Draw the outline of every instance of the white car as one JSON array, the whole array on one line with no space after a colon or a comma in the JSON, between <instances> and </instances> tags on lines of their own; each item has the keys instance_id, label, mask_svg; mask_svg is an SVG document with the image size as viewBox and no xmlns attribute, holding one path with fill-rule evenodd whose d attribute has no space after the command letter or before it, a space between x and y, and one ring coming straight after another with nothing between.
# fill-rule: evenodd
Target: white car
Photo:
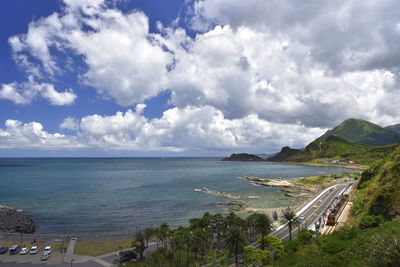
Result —
<instances>
[{"instance_id":1,"label":"white car","mask_svg":"<svg viewBox=\"0 0 400 267\"><path fill-rule=\"evenodd\" d=\"M53 251L51 246L47 246L45 247L45 251L47 254L51 254L52 252Z\"/></svg>"},{"instance_id":2,"label":"white car","mask_svg":"<svg viewBox=\"0 0 400 267\"><path fill-rule=\"evenodd\" d=\"M322 203L323 201L323 199L321 199L320 198L319 203Z\"/></svg>"},{"instance_id":3,"label":"white car","mask_svg":"<svg viewBox=\"0 0 400 267\"><path fill-rule=\"evenodd\" d=\"M21 255L25 255L29 252L29 248L25 247L21 249L20 254Z\"/></svg>"},{"instance_id":4,"label":"white car","mask_svg":"<svg viewBox=\"0 0 400 267\"><path fill-rule=\"evenodd\" d=\"M32 246L30 250L30 254L37 254L39 250L39 246Z\"/></svg>"},{"instance_id":5,"label":"white car","mask_svg":"<svg viewBox=\"0 0 400 267\"><path fill-rule=\"evenodd\" d=\"M304 220L305 219L304 215L303 215L299 216L300 221L301 220Z\"/></svg>"}]
</instances>

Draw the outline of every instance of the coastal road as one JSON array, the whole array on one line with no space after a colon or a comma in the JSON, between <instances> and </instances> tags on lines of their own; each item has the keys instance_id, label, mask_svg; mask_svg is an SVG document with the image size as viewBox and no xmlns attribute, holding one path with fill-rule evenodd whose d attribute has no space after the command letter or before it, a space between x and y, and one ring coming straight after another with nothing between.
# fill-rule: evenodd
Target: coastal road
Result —
<instances>
[{"instance_id":1,"label":"coastal road","mask_svg":"<svg viewBox=\"0 0 400 267\"><path fill-rule=\"evenodd\" d=\"M292 237L294 237L299 233L301 229L308 228L315 225L323 215L337 196L339 196L345 189L349 187L353 183L346 183L332 186L326 189L319 194L310 201L301 209L295 214L299 217L305 217L301 221L300 225L292 230ZM289 231L287 227L281 226L270 234L275 236L279 238L284 242L290 239ZM260 244L256 242L249 245L254 247L259 248ZM229 260L232 265L234 262L234 258L230 258ZM203 266L211 266L207 264ZM318 205L315 208L314 205Z\"/></svg>"},{"instance_id":2,"label":"coastal road","mask_svg":"<svg viewBox=\"0 0 400 267\"><path fill-rule=\"evenodd\" d=\"M345 189L351 184L346 182L346 184L342 184L331 187L325 190L316 197L311 201L301 210L297 213L298 217L303 218L300 225L292 230L292 237L296 236L300 231L302 229L316 226L314 225L318 222L322 223L323 215L337 196ZM287 241L290 239L289 230L287 227L282 227L270 234L279 238L283 241Z\"/></svg>"}]
</instances>

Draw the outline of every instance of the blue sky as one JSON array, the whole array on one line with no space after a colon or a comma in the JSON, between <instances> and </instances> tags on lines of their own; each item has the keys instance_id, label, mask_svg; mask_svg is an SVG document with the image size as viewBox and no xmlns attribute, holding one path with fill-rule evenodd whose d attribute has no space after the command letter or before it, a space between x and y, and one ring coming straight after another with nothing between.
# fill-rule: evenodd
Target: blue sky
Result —
<instances>
[{"instance_id":1,"label":"blue sky","mask_svg":"<svg viewBox=\"0 0 400 267\"><path fill-rule=\"evenodd\" d=\"M376 2L349 0L339 4L331 2L324 4L314 1L306 3L254 0L245 2L237 0L198 0L174 1L152 0L122 1L88 0L38 1L17 0L0 2L0 129L0 156L223 156L233 152L269 153L277 151L283 146L302 147L348 117L362 118L384 126L400 123L399 66L400 17L395 11L399 4L395 1Z\"/></svg>"}]
</instances>

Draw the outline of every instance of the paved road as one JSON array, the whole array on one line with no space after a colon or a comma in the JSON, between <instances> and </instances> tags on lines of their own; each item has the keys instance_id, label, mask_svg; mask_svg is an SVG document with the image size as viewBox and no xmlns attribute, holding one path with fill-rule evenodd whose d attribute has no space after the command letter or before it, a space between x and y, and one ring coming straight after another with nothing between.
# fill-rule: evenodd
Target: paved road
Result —
<instances>
[{"instance_id":1,"label":"paved road","mask_svg":"<svg viewBox=\"0 0 400 267\"><path fill-rule=\"evenodd\" d=\"M298 216L300 217L304 217L300 226L293 229L292 232L292 237L296 236L299 233L300 229L312 227L321 219L322 223L322 217L325 212L329 207L334 200L350 183L338 185L331 190L329 188L326 193L320 194L318 198L314 198L310 204L308 208L304 209ZM287 241L290 237L288 227L283 227L270 234L279 238L283 241ZM315 204L318 207L314 207Z\"/></svg>"}]
</instances>

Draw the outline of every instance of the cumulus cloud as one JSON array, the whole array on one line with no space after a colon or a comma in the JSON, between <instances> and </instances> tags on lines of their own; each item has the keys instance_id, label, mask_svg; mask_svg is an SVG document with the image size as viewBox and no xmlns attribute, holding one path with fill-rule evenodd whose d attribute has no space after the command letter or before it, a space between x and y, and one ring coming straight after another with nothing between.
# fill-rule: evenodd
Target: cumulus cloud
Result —
<instances>
[{"instance_id":1,"label":"cumulus cloud","mask_svg":"<svg viewBox=\"0 0 400 267\"><path fill-rule=\"evenodd\" d=\"M73 104L77 96L72 89L68 89L64 92L60 92L56 91L53 84L45 83L38 83L34 81L32 77L30 77L28 82L20 83L15 82L7 84L2 84L0 91L0 99L4 99L9 100L17 104L29 104L33 99L37 97L41 97L48 100L51 105L60 106L69 105Z\"/></svg>"},{"instance_id":2,"label":"cumulus cloud","mask_svg":"<svg viewBox=\"0 0 400 267\"><path fill-rule=\"evenodd\" d=\"M73 130L78 130L79 125L79 121L75 118L71 117L68 117L63 120L63 121L59 126L60 129Z\"/></svg>"},{"instance_id":3,"label":"cumulus cloud","mask_svg":"<svg viewBox=\"0 0 400 267\"><path fill-rule=\"evenodd\" d=\"M68 70L60 67L60 54L81 61L86 66L75 73L82 82L95 88L98 93L122 106L136 105L136 109L105 116L96 114L80 118L67 118L60 125L60 129L76 131L79 141L94 147L121 149L185 150L190 149L258 149L256 142L274 150L283 145L303 146L325 130L350 117L362 118L383 125L400 122L399 103L400 30L398 13L399 3L393 0L383 1L348 0L340 2L303 1L223 0L197 0L192 2L191 26L199 32L192 38L174 22L171 27L158 23L159 33L150 33L148 18L143 12L135 11L123 12L103 0L65 0L62 11L32 22L27 32L9 38L15 60L32 78L41 79L47 75L54 77ZM38 95L48 99L52 105L72 104L76 96L70 89L59 93L50 84L43 82L29 90L22 89L17 83L2 85L0 97L20 104L28 103ZM161 118L149 120L143 114L144 105L140 104L167 89L172 93L169 103L176 107L165 111Z\"/></svg>"},{"instance_id":4,"label":"cumulus cloud","mask_svg":"<svg viewBox=\"0 0 400 267\"><path fill-rule=\"evenodd\" d=\"M106 116L95 114L81 118L77 129L75 119L67 118L63 123L63 128L70 128L71 120L78 134L80 142L94 148L101 148L109 150L120 150L181 151L215 151L248 150L262 152L279 150L282 145L302 146L304 142L310 142L315 136L323 133L325 129L309 128L299 125L288 125L268 122L253 114L241 119L230 120L225 118L222 112L210 106L198 107L173 108L165 111L162 117L150 120L143 116L142 112L145 106L141 104L136 106L135 111L118 112L114 115ZM291 134L283 134L288 132Z\"/></svg>"},{"instance_id":5,"label":"cumulus cloud","mask_svg":"<svg viewBox=\"0 0 400 267\"><path fill-rule=\"evenodd\" d=\"M12 120L8 119L10 120L6 120L4 128L0 128L0 148L29 148L53 150L54 149L64 149L81 148L85 147L85 145L77 141L75 137L68 137L62 134L58 133L51 134L45 131L41 123L35 122L24 123L20 121L16 120Z\"/></svg>"},{"instance_id":6,"label":"cumulus cloud","mask_svg":"<svg viewBox=\"0 0 400 267\"><path fill-rule=\"evenodd\" d=\"M388 123L389 116L394 123L400 120L400 114L392 112L383 119L380 106L384 103L389 109L394 110L396 105L388 99L398 99L398 85L396 85L396 74L388 70L360 71L345 72L335 76L324 66L313 60L309 48L284 36L278 37L267 32L262 32L245 27L239 27L235 30L228 26L217 26L213 30L197 35L195 40L186 41L186 50L177 50L176 57L179 58L174 69L169 74L170 87L174 89L171 102L180 107L188 105L211 105L220 110L229 119L244 117L255 113L261 118L271 122L293 124L298 123L313 127L331 127L350 117L359 117L379 123ZM169 41L177 39L174 32L169 32Z\"/></svg>"},{"instance_id":7,"label":"cumulus cloud","mask_svg":"<svg viewBox=\"0 0 400 267\"><path fill-rule=\"evenodd\" d=\"M172 54L164 50L158 41L161 35L149 33L149 24L147 16L143 12L135 11L125 14L116 9L108 9L104 1L73 1L67 0L62 14L54 13L48 17L30 23L28 33L10 37L9 42L14 53L14 60L30 73L39 73L44 72L51 76L61 72L56 62L57 56L51 55L50 50L55 49L59 53L70 52L74 55L82 58L87 67L87 72L79 74L83 82L95 88L101 94L114 98L119 105L128 106L155 96L165 88L165 82L167 71L167 67L172 61ZM41 67L33 68L32 64L27 55L42 62Z\"/></svg>"},{"instance_id":8,"label":"cumulus cloud","mask_svg":"<svg viewBox=\"0 0 400 267\"><path fill-rule=\"evenodd\" d=\"M243 26L265 32L270 32L276 35L284 35L309 47L312 57L316 60L329 66L330 70L338 73L346 71L363 70L369 70L379 68L398 69L400 57L400 48L396 45L400 40L400 36L397 25L399 21L398 11L400 4L397 0L379 1L347 0L343 1L288 1L274 0L270 1L256 0L243 1L237 0L196 0L194 4L194 15L191 20L193 27L199 30L205 30L216 24L229 25L236 28Z\"/></svg>"}]
</instances>

